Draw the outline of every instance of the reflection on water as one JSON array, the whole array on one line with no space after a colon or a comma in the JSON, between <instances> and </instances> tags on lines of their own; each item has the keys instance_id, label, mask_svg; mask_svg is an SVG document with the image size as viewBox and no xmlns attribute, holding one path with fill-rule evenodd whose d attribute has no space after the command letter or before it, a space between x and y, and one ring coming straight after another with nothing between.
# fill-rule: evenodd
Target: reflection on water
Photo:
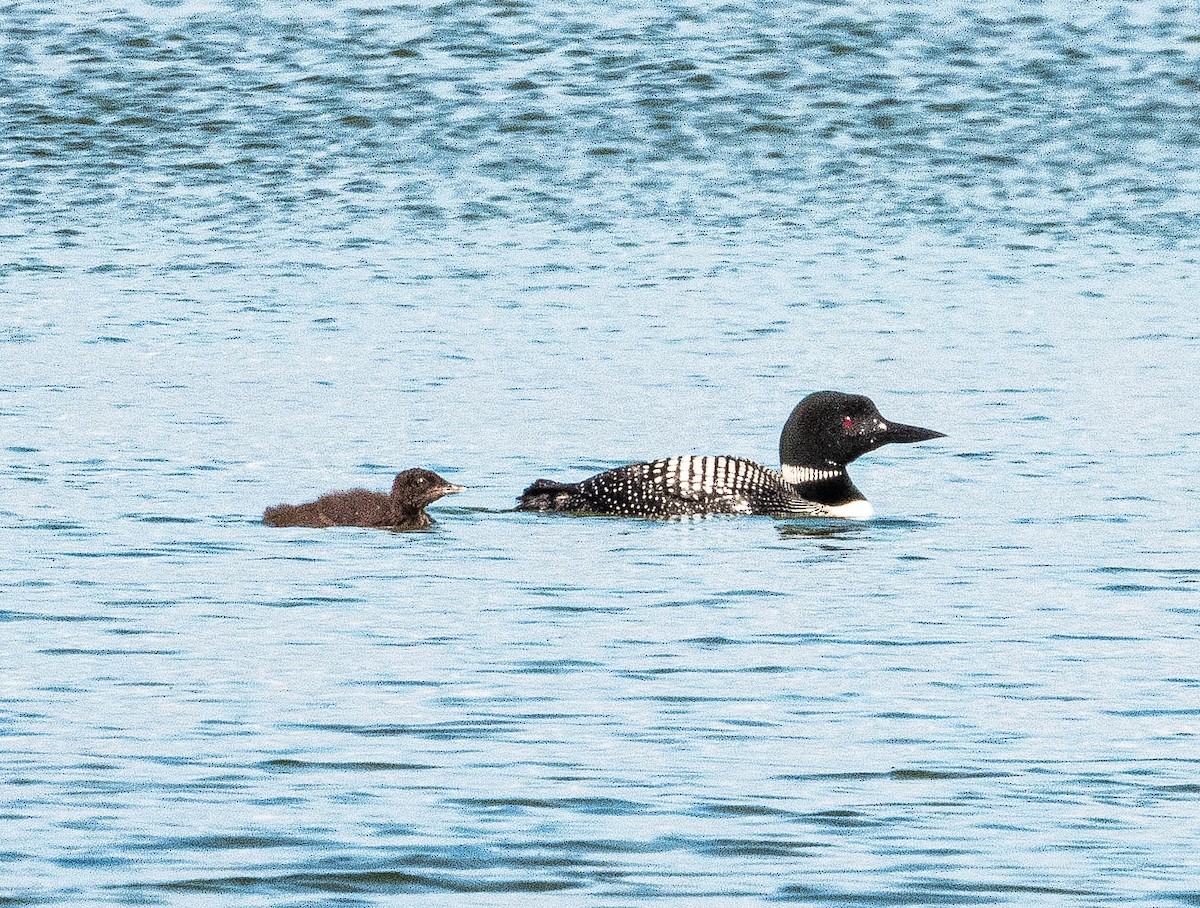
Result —
<instances>
[{"instance_id":1,"label":"reflection on water","mask_svg":"<svg viewBox=\"0 0 1200 908\"><path fill-rule=\"evenodd\" d=\"M882 517L876 517L868 521L829 519L810 519L783 521L778 522L776 526L780 537L852 539L861 538L868 541L879 538L881 534L890 529L900 532L928 528L935 525L932 521Z\"/></svg>"}]
</instances>

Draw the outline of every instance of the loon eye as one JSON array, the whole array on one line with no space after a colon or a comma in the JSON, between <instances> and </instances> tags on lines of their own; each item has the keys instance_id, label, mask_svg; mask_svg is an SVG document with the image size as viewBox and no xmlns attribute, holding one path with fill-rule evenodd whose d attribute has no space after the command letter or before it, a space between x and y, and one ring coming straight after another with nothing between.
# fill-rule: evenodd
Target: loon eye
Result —
<instances>
[{"instance_id":1,"label":"loon eye","mask_svg":"<svg viewBox=\"0 0 1200 908\"><path fill-rule=\"evenodd\" d=\"M848 416L844 416L842 420L844 428L848 430L854 428L854 422L852 417Z\"/></svg>"}]
</instances>

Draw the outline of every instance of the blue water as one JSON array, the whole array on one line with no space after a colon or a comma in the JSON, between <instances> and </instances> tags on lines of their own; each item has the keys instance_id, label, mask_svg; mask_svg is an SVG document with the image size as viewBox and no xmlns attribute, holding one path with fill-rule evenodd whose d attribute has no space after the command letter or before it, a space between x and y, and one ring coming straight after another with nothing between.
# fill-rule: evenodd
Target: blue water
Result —
<instances>
[{"instance_id":1,"label":"blue water","mask_svg":"<svg viewBox=\"0 0 1200 908\"><path fill-rule=\"evenodd\" d=\"M862 905L1200 905L1200 579L1197 283L1200 237L1200 12L1177 2L614 3L162 3L10 4L0 10L0 822L0 902L7 905ZM879 516L853 523L724 519L681 524L553 518L509 511L524 484L677 453L729 453L775 464L779 429L797 399L822 387L869 393L886 417L946 431L946 440L878 450L851 469ZM263 507L357 485L385 489L398 468L421 465L471 489L432 508L440 523L428 534L267 529Z\"/></svg>"}]
</instances>

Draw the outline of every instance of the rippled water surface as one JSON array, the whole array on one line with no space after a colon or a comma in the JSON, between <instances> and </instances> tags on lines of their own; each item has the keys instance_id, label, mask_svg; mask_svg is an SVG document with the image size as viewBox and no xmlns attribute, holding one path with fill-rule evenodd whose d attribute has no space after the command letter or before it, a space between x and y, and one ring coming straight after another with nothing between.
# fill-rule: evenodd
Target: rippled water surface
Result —
<instances>
[{"instance_id":1,"label":"rippled water surface","mask_svg":"<svg viewBox=\"0 0 1200 908\"><path fill-rule=\"evenodd\" d=\"M1200 604L1197 250L1200 233L1200 13L1175 2L552 3L39 4L0 7L0 661L0 903L16 905L1015 905L1200 905ZM800 396L825 387L869 393L888 417L946 431L946 440L876 451L851 469L879 516L853 523L725 519L680 523L539 517L508 510L524 484L679 453L730 453L774 464L781 423ZM440 523L427 534L266 529L262 508L356 485L385 489L398 468L429 466L471 490L432 508Z\"/></svg>"}]
</instances>

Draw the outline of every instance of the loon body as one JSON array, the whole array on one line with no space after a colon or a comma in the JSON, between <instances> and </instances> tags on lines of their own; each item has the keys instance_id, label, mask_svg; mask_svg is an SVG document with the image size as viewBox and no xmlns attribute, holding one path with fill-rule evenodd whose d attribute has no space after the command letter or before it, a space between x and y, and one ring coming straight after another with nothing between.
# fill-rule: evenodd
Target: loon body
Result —
<instances>
[{"instance_id":1,"label":"loon body","mask_svg":"<svg viewBox=\"0 0 1200 908\"><path fill-rule=\"evenodd\" d=\"M312 502L299 505L280 505L266 509L263 519L264 524L277 527L313 527L353 526L401 530L427 529L436 522L424 511L425 507L445 495L464 491L464 487L450 483L432 471L415 468L400 472L395 478L390 495L359 489L327 494Z\"/></svg>"},{"instance_id":2,"label":"loon body","mask_svg":"<svg viewBox=\"0 0 1200 908\"><path fill-rule=\"evenodd\" d=\"M794 407L780 438L781 470L777 471L750 460L726 456L685 456L631 464L597 474L573 485L539 478L519 497L517 510L563 512L648 518L667 518L714 514L770 515L784 517L870 517L874 510L850 479L845 466L865 453L889 443L910 443L944 436L942 432L885 421L871 400L865 396L828 391L811 394Z\"/></svg>"}]
</instances>

